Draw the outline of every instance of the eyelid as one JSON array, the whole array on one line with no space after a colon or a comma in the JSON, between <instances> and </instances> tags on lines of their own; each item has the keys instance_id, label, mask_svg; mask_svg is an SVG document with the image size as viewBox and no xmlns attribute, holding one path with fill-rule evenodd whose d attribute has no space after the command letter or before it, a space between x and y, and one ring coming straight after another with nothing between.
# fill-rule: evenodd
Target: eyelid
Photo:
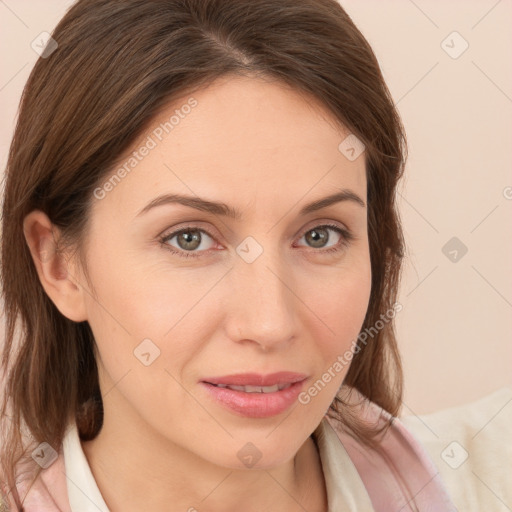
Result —
<instances>
[{"instance_id":1,"label":"eyelid","mask_svg":"<svg viewBox=\"0 0 512 512\"><path fill-rule=\"evenodd\" d=\"M186 222L181 225L175 226L169 230L169 229L164 230L158 237L160 240L164 238L168 239L184 231L191 230L196 230L207 234L210 238L214 239L223 238L221 234L217 230L209 228L201 227L208 224L201 221L189 221L191 222Z\"/></svg>"},{"instance_id":2,"label":"eyelid","mask_svg":"<svg viewBox=\"0 0 512 512\"><path fill-rule=\"evenodd\" d=\"M312 221L306 225L306 227L301 229L295 237L302 237L308 232L315 228L326 227L335 229L339 229L340 231L348 233L349 236L353 236L349 228L341 222L328 219L324 219L320 218Z\"/></svg>"},{"instance_id":3,"label":"eyelid","mask_svg":"<svg viewBox=\"0 0 512 512\"><path fill-rule=\"evenodd\" d=\"M167 238L171 235L175 235L188 229L193 230L197 230L205 233L212 238L224 238L217 230L213 230L216 234L212 234L210 227L201 227L204 226L210 226L210 224L202 221L189 221L177 225L172 228L164 230L158 237L159 239L163 238ZM337 228L346 232L351 236L354 236L349 228L341 222L332 220L326 218L324 219L320 218L312 221L294 235L295 238L300 237L312 229L323 226Z\"/></svg>"}]
</instances>

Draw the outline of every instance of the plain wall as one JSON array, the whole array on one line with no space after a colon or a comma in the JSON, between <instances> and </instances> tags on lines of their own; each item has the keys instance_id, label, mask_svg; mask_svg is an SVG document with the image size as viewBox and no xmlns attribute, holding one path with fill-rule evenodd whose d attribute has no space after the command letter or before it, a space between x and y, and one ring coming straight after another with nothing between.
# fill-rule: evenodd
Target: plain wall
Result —
<instances>
[{"instance_id":1,"label":"plain wall","mask_svg":"<svg viewBox=\"0 0 512 512\"><path fill-rule=\"evenodd\" d=\"M475 400L503 386L512 386L512 231L512 164L512 3L482 0L441 2L430 0L349 0L340 2L373 47L390 90L404 122L409 144L409 159L399 197L401 212L408 249L399 301L404 307L395 319L404 363L405 381L404 414L423 413ZM31 43L42 31L51 32L72 1L6 0L0 3L0 169L4 170L22 89L38 56L31 48ZM465 44L470 46L458 56Z\"/></svg>"}]
</instances>

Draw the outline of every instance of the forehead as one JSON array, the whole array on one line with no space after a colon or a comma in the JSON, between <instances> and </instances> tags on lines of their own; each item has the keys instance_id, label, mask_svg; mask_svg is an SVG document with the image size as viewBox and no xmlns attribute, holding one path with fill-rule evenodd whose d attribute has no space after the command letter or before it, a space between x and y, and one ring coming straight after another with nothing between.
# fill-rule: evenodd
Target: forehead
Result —
<instances>
[{"instance_id":1,"label":"forehead","mask_svg":"<svg viewBox=\"0 0 512 512\"><path fill-rule=\"evenodd\" d=\"M279 81L267 79L229 76L220 78L205 88L193 93L197 105L177 128L183 138L192 137L206 150L211 150L215 147L227 148L231 154L238 152L261 151L264 158L266 152L289 148L308 148L322 141L322 146L329 146L333 141L336 149L338 137L347 135L346 130L316 98ZM172 107L155 118L155 125L169 117L169 110L184 105L191 95L187 95L175 102Z\"/></svg>"},{"instance_id":2,"label":"forehead","mask_svg":"<svg viewBox=\"0 0 512 512\"><path fill-rule=\"evenodd\" d=\"M283 199L283 186L288 194L296 200L311 190L310 199L325 191L331 192L337 188L351 188L365 199L366 189L364 154L354 161L349 161L337 147L350 134L317 99L279 82L245 77L222 77L208 86L176 99L160 111L129 150L123 154L105 180L123 166L126 171L109 195L121 208L127 201L136 211L155 194L165 192L188 193L220 199L234 191L241 204L270 198Z\"/></svg>"}]
</instances>

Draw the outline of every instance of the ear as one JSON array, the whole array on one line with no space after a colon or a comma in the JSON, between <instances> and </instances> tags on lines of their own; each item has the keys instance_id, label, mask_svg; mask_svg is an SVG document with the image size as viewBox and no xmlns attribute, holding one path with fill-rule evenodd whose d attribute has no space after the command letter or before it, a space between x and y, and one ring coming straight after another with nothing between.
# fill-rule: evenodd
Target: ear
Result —
<instances>
[{"instance_id":1,"label":"ear","mask_svg":"<svg viewBox=\"0 0 512 512\"><path fill-rule=\"evenodd\" d=\"M41 283L46 293L62 314L71 320L78 322L87 320L86 304L84 299L86 291L80 282L81 276L78 269L66 255L57 250L60 237L60 230L52 224L47 215L39 210L34 210L25 217L23 223L24 235L28 245Z\"/></svg>"}]
</instances>

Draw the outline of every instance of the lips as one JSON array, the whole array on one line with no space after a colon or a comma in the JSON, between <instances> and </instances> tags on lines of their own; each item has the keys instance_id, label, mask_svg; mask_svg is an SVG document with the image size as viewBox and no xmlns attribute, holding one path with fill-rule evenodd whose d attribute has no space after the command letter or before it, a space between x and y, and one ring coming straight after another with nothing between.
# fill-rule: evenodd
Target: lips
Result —
<instances>
[{"instance_id":1,"label":"lips","mask_svg":"<svg viewBox=\"0 0 512 512\"><path fill-rule=\"evenodd\" d=\"M212 384L215 386L221 388L227 388L235 391L239 391L249 393L274 393L282 390L287 389L292 386L292 383L287 383L285 384L277 384L273 386L254 386L250 385L242 386L222 384Z\"/></svg>"},{"instance_id":2,"label":"lips","mask_svg":"<svg viewBox=\"0 0 512 512\"><path fill-rule=\"evenodd\" d=\"M219 387L240 388L246 387L249 392L261 392L254 388L273 388L272 390L268 389L262 392L267 392L277 391L297 382L302 381L307 378L307 374L285 371L265 375L252 373L240 374L236 374L218 377L209 377L201 380L203 382L215 385ZM240 391L244 389L237 389Z\"/></svg>"},{"instance_id":3,"label":"lips","mask_svg":"<svg viewBox=\"0 0 512 512\"><path fill-rule=\"evenodd\" d=\"M228 409L237 415L252 418L269 418L280 414L287 410L296 402L301 391L305 384L307 376L291 372L281 373L266 376L250 374L212 378L208 381L225 381L217 384L202 380L199 384L201 388L214 403ZM245 385L239 386L225 382L278 382L272 386L252 385Z\"/></svg>"}]
</instances>

